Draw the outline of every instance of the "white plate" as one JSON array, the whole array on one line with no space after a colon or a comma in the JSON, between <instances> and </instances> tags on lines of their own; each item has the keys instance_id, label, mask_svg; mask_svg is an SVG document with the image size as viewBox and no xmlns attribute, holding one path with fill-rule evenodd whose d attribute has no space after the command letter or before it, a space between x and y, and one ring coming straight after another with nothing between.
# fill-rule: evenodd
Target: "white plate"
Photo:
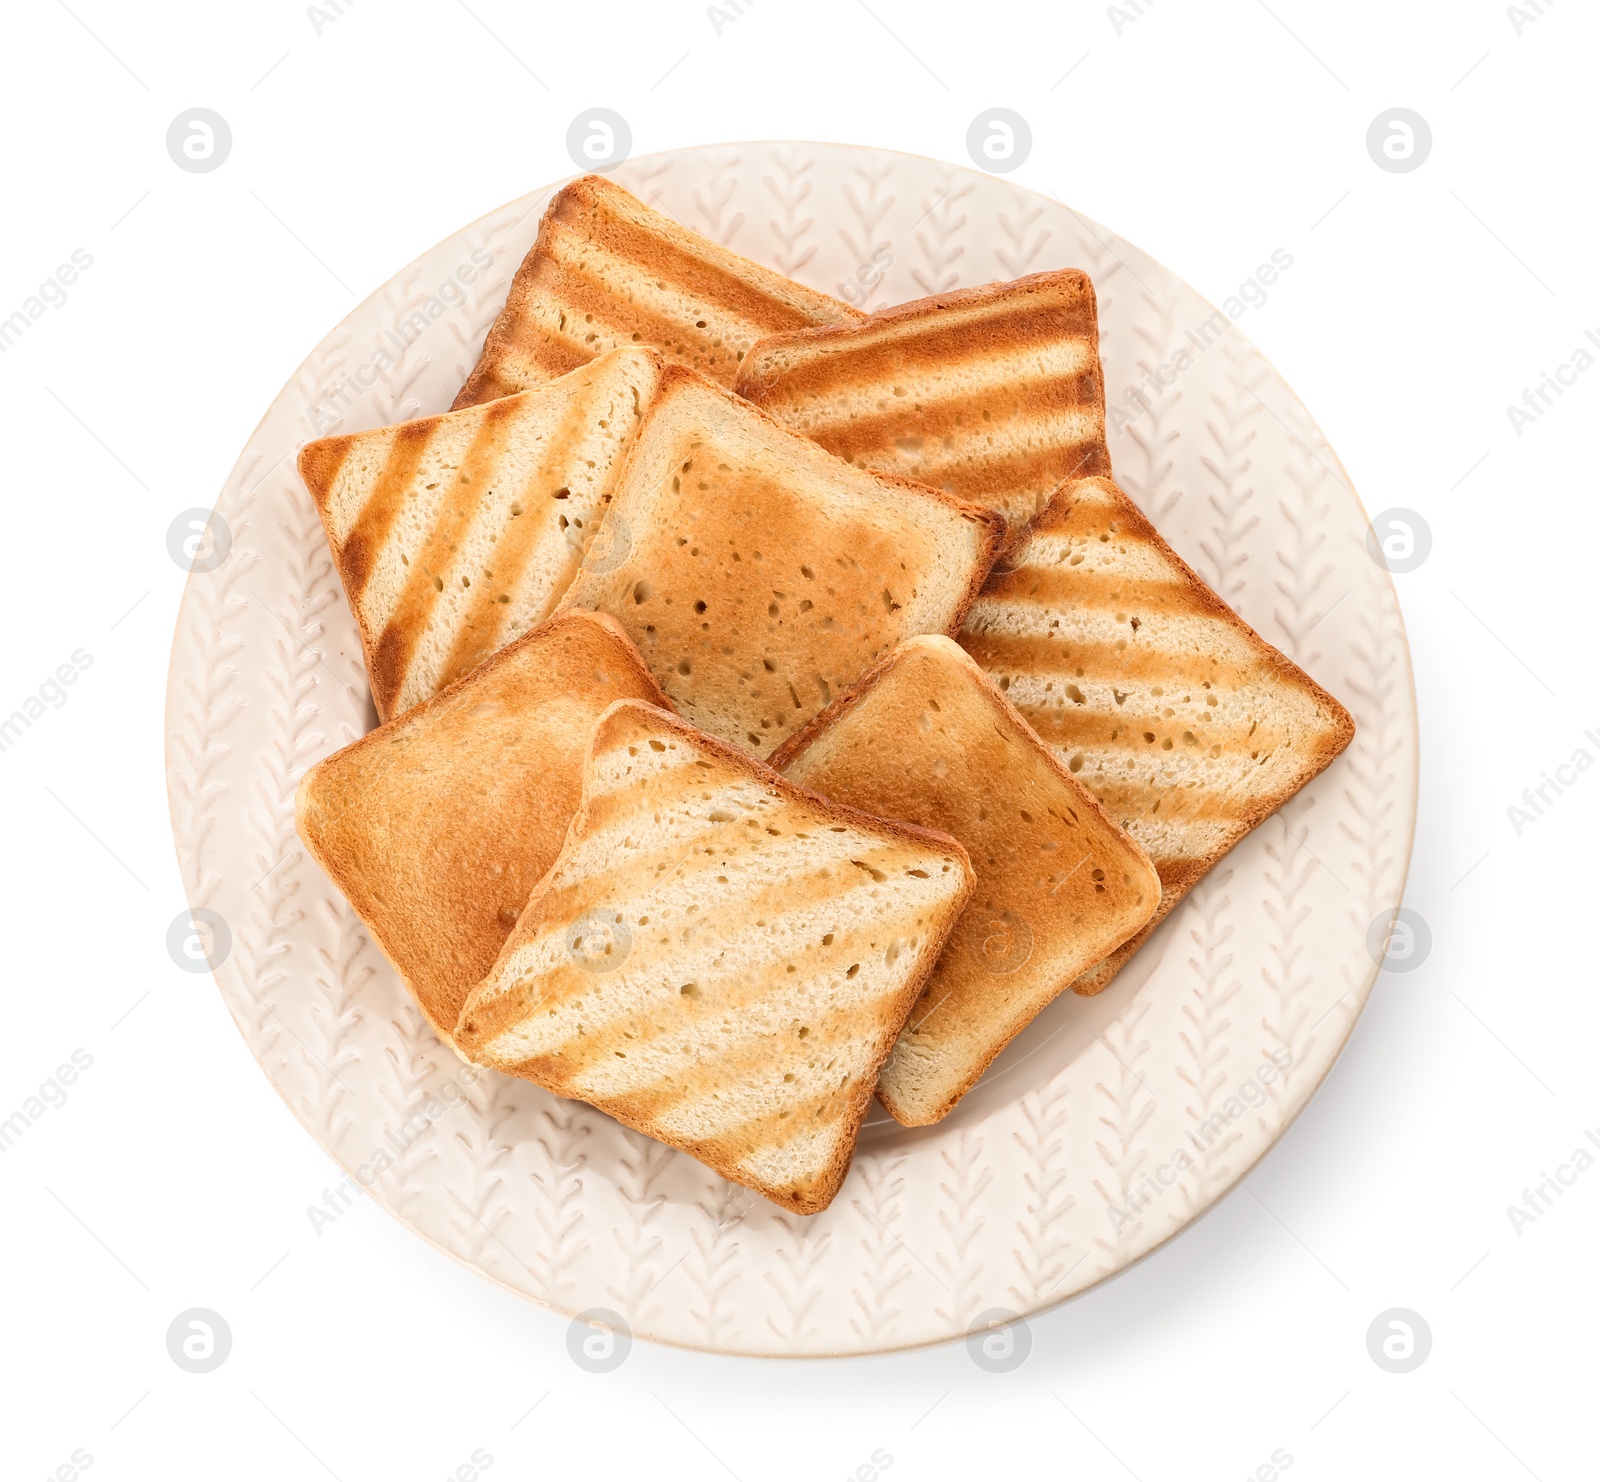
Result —
<instances>
[{"instance_id":1,"label":"white plate","mask_svg":"<svg viewBox=\"0 0 1600 1482\"><path fill-rule=\"evenodd\" d=\"M1236 329L1198 357L1110 442L1116 474L1174 545L1239 612L1351 708L1359 731L1335 766L1229 855L1101 998L1065 996L1040 1016L944 1123L910 1132L876 1112L834 1206L812 1219L786 1214L585 1106L487 1072L479 1080L436 1040L347 906L295 837L292 799L302 771L373 724L356 631L292 455L310 436L392 423L449 406L532 238L553 186L512 203L439 244L361 305L316 349L268 410L217 502L232 548L218 569L191 575L175 632L167 708L169 787L176 845L190 905L219 913L232 944L215 974L230 1010L269 1079L320 1144L411 1229L486 1276L565 1313L608 1308L644 1337L736 1354L861 1354L963 1336L982 1314L1030 1314L1116 1274L1194 1219L1249 1171L1307 1102L1344 1044L1376 978L1367 925L1400 900L1416 812L1416 727L1408 649L1390 577L1367 556L1367 519L1332 450L1293 393ZM749 144L684 150L626 162L614 178L716 240L827 291L878 305L1059 266L1087 268L1099 293L1108 400L1169 374L1212 307L1147 255L1064 206L991 176L913 156L833 144Z\"/></svg>"}]
</instances>

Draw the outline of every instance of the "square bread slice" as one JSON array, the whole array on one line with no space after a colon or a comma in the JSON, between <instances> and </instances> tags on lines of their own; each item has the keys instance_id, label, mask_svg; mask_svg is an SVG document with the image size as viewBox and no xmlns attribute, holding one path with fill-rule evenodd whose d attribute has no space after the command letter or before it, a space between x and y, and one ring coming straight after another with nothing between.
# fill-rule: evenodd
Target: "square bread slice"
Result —
<instances>
[{"instance_id":1,"label":"square bread slice","mask_svg":"<svg viewBox=\"0 0 1600 1482\"><path fill-rule=\"evenodd\" d=\"M661 358L647 349L617 350L546 386L479 407L310 443L299 454L299 470L318 507L350 605L358 620L374 702L384 721L429 697L548 616L572 579L611 493L619 462L657 391Z\"/></svg>"},{"instance_id":2,"label":"square bread slice","mask_svg":"<svg viewBox=\"0 0 1600 1482\"><path fill-rule=\"evenodd\" d=\"M467 994L492 966L529 896L555 859L580 798L583 762L596 722L613 702L627 698L666 703L630 641L614 621L592 613L561 613L500 652L466 678L309 769L300 782L295 803L298 835L353 907L413 994L433 1028L448 1044Z\"/></svg>"},{"instance_id":3,"label":"square bread slice","mask_svg":"<svg viewBox=\"0 0 1600 1482\"><path fill-rule=\"evenodd\" d=\"M1157 908L1161 883L1146 854L1075 780L974 662L948 637L912 638L885 658L860 685L781 747L772 762L791 779L850 806L948 833L965 847L977 876L976 890L914 1006L879 1079L878 1099L905 1126L928 1125L947 1114L1006 1045L1056 996L1143 926Z\"/></svg>"},{"instance_id":4,"label":"square bread slice","mask_svg":"<svg viewBox=\"0 0 1600 1482\"><path fill-rule=\"evenodd\" d=\"M859 324L797 331L769 337L753 347L739 371L734 390L852 464L919 481L1001 512L1016 530L1036 513L1065 478L1110 474L1095 293L1086 274L1064 269L917 300L881 310Z\"/></svg>"},{"instance_id":5,"label":"square bread slice","mask_svg":"<svg viewBox=\"0 0 1600 1482\"><path fill-rule=\"evenodd\" d=\"M529 1079L559 1095L583 1099L637 1130L689 1153L717 1172L803 1215L825 1209L842 1182L882 1064L972 887L972 870L962 847L948 836L859 813L790 783L754 759L648 704L621 701L607 712L594 733L579 809L559 858L534 893L498 960L463 1009L456 1043L475 1062Z\"/></svg>"},{"instance_id":6,"label":"square bread slice","mask_svg":"<svg viewBox=\"0 0 1600 1482\"><path fill-rule=\"evenodd\" d=\"M703 730L764 756L840 694L896 643L922 632L954 633L992 563L1003 526L996 514L922 486L853 468L691 371L669 365L657 400L618 478L613 504L562 604L608 611L625 625L675 707Z\"/></svg>"},{"instance_id":7,"label":"square bread slice","mask_svg":"<svg viewBox=\"0 0 1600 1482\"><path fill-rule=\"evenodd\" d=\"M858 310L729 251L642 202L624 188L598 175L573 180L550 199L535 243L513 279L505 307L488 334L480 359L453 405L459 407L500 397L566 373L615 345L654 345L672 362L693 367L723 385L730 386L743 355L761 336L806 325L851 323L865 316Z\"/></svg>"},{"instance_id":8,"label":"square bread slice","mask_svg":"<svg viewBox=\"0 0 1600 1482\"><path fill-rule=\"evenodd\" d=\"M1328 766L1350 744L1355 724L1343 706L1237 616L1166 543L1134 503L1107 478L1071 481L1054 496L1004 570L994 574L968 616L959 640L1073 774L1147 851L1162 878L1162 904L1143 931L1072 985L1081 995L1098 993L1170 910L1228 850Z\"/></svg>"}]
</instances>

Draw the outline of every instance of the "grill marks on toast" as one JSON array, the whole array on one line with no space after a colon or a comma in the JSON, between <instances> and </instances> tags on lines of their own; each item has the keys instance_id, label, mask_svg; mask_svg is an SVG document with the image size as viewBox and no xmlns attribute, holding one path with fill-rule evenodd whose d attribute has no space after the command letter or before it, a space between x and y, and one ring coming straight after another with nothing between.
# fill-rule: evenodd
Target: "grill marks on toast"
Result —
<instances>
[{"instance_id":1,"label":"grill marks on toast","mask_svg":"<svg viewBox=\"0 0 1600 1482\"><path fill-rule=\"evenodd\" d=\"M1065 477L1108 475L1096 308L1091 285L1079 271L1037 274L1006 284L940 295L880 311L857 326L816 329L771 337L754 347L741 369L734 389L831 451L857 465L912 478L1001 511L1015 528L1032 516Z\"/></svg>"},{"instance_id":2,"label":"grill marks on toast","mask_svg":"<svg viewBox=\"0 0 1600 1482\"><path fill-rule=\"evenodd\" d=\"M600 544L605 560L588 559L563 602L609 612L625 625L675 706L704 730L763 756L855 682L893 644L918 633L953 631L993 558L1002 528L998 516L931 490L850 467L690 371L668 366L659 401L626 463Z\"/></svg>"},{"instance_id":3,"label":"grill marks on toast","mask_svg":"<svg viewBox=\"0 0 1600 1482\"><path fill-rule=\"evenodd\" d=\"M378 473L345 538L340 566L353 607L364 591L375 563L411 493L413 481L429 448L430 428L416 422L395 427ZM324 441L337 446L347 455L354 439L329 439ZM343 469L348 459L341 456L333 466ZM310 483L310 466L302 465L302 474Z\"/></svg>"},{"instance_id":4,"label":"grill marks on toast","mask_svg":"<svg viewBox=\"0 0 1600 1482\"><path fill-rule=\"evenodd\" d=\"M966 618L960 640L1077 779L1146 850L1164 885L1160 909L1145 930L1074 985L1079 992L1097 992L1183 894L1234 844L1326 767L1347 746L1355 727L1343 707L1232 612L1169 547L1129 499L1107 479L1088 479L1065 485L1040 515L1007 570L994 572Z\"/></svg>"},{"instance_id":5,"label":"grill marks on toast","mask_svg":"<svg viewBox=\"0 0 1600 1482\"><path fill-rule=\"evenodd\" d=\"M574 575L609 499L617 468L656 392L661 360L651 351L625 348L537 390L437 417L311 444L302 452L301 469L318 505L362 638L379 715L386 718L435 693L549 614Z\"/></svg>"},{"instance_id":6,"label":"grill marks on toast","mask_svg":"<svg viewBox=\"0 0 1600 1482\"><path fill-rule=\"evenodd\" d=\"M718 1171L801 1213L825 1208L841 1181L883 1060L972 885L961 847L945 836L872 818L796 788L750 758L648 705L618 704L600 721L586 768L583 801L559 858L533 896L498 961L463 1009L457 1041L473 1059L589 1101L631 1126L688 1151Z\"/></svg>"},{"instance_id":7,"label":"grill marks on toast","mask_svg":"<svg viewBox=\"0 0 1600 1482\"><path fill-rule=\"evenodd\" d=\"M473 578L458 571L454 556L465 542L469 531L490 513L476 501L492 490L515 429L516 403L488 403L456 470L455 486L438 506L428 533L411 552L405 577L393 607L385 614L370 673L375 691L413 701L422 695L407 695L405 681L422 637L438 621L456 636L449 653L453 655L463 639L469 640L468 653L483 645L492 653L497 624L487 632L474 632L458 613L440 610L466 605L458 595ZM580 402L567 410L551 441L551 452L567 456L587 410ZM431 673L419 673L413 690L431 691L474 666L468 663L452 672L447 664L434 664ZM492 590L493 568L481 570L479 591ZM497 559L502 575L509 568Z\"/></svg>"},{"instance_id":8,"label":"grill marks on toast","mask_svg":"<svg viewBox=\"0 0 1600 1482\"><path fill-rule=\"evenodd\" d=\"M899 646L853 691L791 740L775 758L789 777L847 804L948 832L965 846L977 875L976 889L908 1018L879 1081L878 1096L896 1119L908 1125L928 1125L947 1114L1006 1045L1059 993L1138 930L1157 908L1162 886L1147 856L1065 770L969 656L944 637L919 637Z\"/></svg>"},{"instance_id":9,"label":"grill marks on toast","mask_svg":"<svg viewBox=\"0 0 1600 1482\"><path fill-rule=\"evenodd\" d=\"M580 800L583 762L595 724L612 701L630 698L665 703L635 650L614 621L586 612L561 613L492 657L467 678L314 766L302 778L295 803L299 834L372 933L442 1038L450 1038L466 995L491 967L532 891L554 860Z\"/></svg>"},{"instance_id":10,"label":"grill marks on toast","mask_svg":"<svg viewBox=\"0 0 1600 1482\"><path fill-rule=\"evenodd\" d=\"M480 361L455 402L456 408L503 396L561 374L616 345L643 344L657 347L670 361L692 367L729 386L745 352L762 335L809 325L850 323L863 317L860 312L758 265L685 228L610 181L590 175L568 184L550 200L535 244L513 280L505 309L489 333Z\"/></svg>"}]
</instances>

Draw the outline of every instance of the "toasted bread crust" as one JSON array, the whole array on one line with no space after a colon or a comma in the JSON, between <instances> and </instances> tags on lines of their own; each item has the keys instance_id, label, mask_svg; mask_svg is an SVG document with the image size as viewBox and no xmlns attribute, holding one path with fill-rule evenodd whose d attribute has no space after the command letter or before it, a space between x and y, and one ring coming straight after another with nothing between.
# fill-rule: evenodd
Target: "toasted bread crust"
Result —
<instances>
[{"instance_id":1,"label":"toasted bread crust","mask_svg":"<svg viewBox=\"0 0 1600 1482\"><path fill-rule=\"evenodd\" d=\"M582 549L598 526L628 443L635 437L659 384L662 360L654 350L628 346L598 357L568 377L477 407L311 442L299 452L299 468L321 518L331 554L359 629L367 672L380 719L387 720L470 671L491 653L548 617L576 573Z\"/></svg>"},{"instance_id":2,"label":"toasted bread crust","mask_svg":"<svg viewBox=\"0 0 1600 1482\"><path fill-rule=\"evenodd\" d=\"M733 388L851 463L881 471L902 473L1002 511L1015 535L1063 478L1109 475L1103 375L1099 360L1097 307L1093 286L1083 272L1071 268L932 296L877 311L856 325L810 327L769 336L751 347ZM1025 445L1008 457L994 453L993 439L1023 427L1035 429Z\"/></svg>"},{"instance_id":3,"label":"toasted bread crust","mask_svg":"<svg viewBox=\"0 0 1600 1482\"><path fill-rule=\"evenodd\" d=\"M1296 747L1299 764L1288 784L1248 796L1233 804L1225 837L1202 855L1170 860L1151 849L1163 885L1162 900L1154 916L1137 935L1073 984L1074 991L1086 997L1099 993L1184 896L1228 851L1325 769L1348 747L1356 727L1347 709L1295 663L1259 635L1180 557L1133 501L1108 478L1069 480L1054 494L1007 558L1005 569L993 571L984 592L1003 604L1011 593L1024 594L1031 579L1028 559L1030 540L1069 529L1075 504L1091 489L1113 506L1116 527L1154 550L1177 579L1189 612L1224 622L1272 674L1279 685L1304 697L1321 719L1317 733ZM982 648L985 635L974 631L970 623L958 641L970 652ZM972 655L982 664L981 652Z\"/></svg>"},{"instance_id":4,"label":"toasted bread crust","mask_svg":"<svg viewBox=\"0 0 1600 1482\"><path fill-rule=\"evenodd\" d=\"M845 323L864 317L857 310L714 243L644 203L621 186L601 176L589 175L573 180L551 197L535 243L515 275L504 309L489 332L477 364L452 406L456 408L501 397L576 367L609 345L592 341L653 344L674 362L696 366L725 385L730 385L745 346L766 333L808 323ZM627 293L630 271L656 291L682 300L669 310L649 309L642 294ZM606 274L583 273L582 256L591 247L614 260ZM584 315L585 335L564 333L568 316Z\"/></svg>"},{"instance_id":5,"label":"toasted bread crust","mask_svg":"<svg viewBox=\"0 0 1600 1482\"><path fill-rule=\"evenodd\" d=\"M1145 851L1117 825L1096 798L1075 779L989 677L958 646L941 636L910 639L881 660L853 689L784 744L771 763L787 773L804 765L811 750L872 700L878 686L920 653L953 661L959 667L950 674L951 684L966 684L986 708L995 731L1023 746L1038 770L1090 825L1084 835L1101 834L1103 865L1122 864L1138 878L1129 890L1142 904L1121 897L1107 904L1105 919L1097 924L1098 942L1079 952L1077 961L1093 960L1092 953L1136 932L1156 909L1161 893L1161 880ZM930 1125L948 1114L1007 1045L1046 1004L1075 982L1076 966L1026 994L1026 1011L1012 1014L1004 1027L986 1023L974 1057L965 1064L961 1078L937 1101L903 1094L894 1075L880 1080L878 1099L903 1126ZM810 774L821 786L841 784L859 807L866 803L858 790L869 782L851 773L830 773L825 762L821 771ZM881 736L882 747L898 756L914 753L920 744L915 730ZM1018 982L1009 976L992 984L996 1004L1017 999ZM959 991L959 970L928 987L930 995L947 982L946 998ZM962 783L963 788L983 792L991 774L983 770ZM990 797L997 810L1016 800L999 790ZM958 1007L982 1010L970 987ZM1031 943L1043 945L1035 928L1048 926L1036 917L1030 923ZM992 886L992 877L981 871L976 879L979 894ZM956 948L957 931L947 946L935 977ZM952 704L952 697L943 689L928 698ZM969 1033L951 1058L975 1044ZM979 837L970 835L970 854L980 847ZM1067 932L1066 923L1056 922L1056 934ZM979 767L985 766L983 754L973 751ZM909 1017L915 1020L922 1005L918 1002ZM887 800L877 811L894 812Z\"/></svg>"},{"instance_id":6,"label":"toasted bread crust","mask_svg":"<svg viewBox=\"0 0 1600 1482\"><path fill-rule=\"evenodd\" d=\"M956 633L980 590L1003 540L1004 521L996 512L907 479L849 467L748 402L685 367L667 365L648 422L628 451L616 480L616 496L595 544L603 548L613 519L634 530L634 542L626 562L596 573L591 553L563 600L563 606L600 606L618 616L636 639L666 692L691 719L706 723L696 712L696 689L710 683L677 668L689 655L664 648L669 634L649 624L649 610L640 605L635 578L646 578L646 585L661 585L663 594L688 603L697 593L667 588L671 582L688 580L685 575L673 576L675 548L669 549L664 536L656 534L659 561L647 569L639 550L639 506L688 510L693 502L683 493L664 494L654 465L664 456L654 433L665 439L684 436L671 422L684 398L709 397L732 419L733 436L759 439L762 461L783 464L788 480L768 508L783 508L797 538L804 533L793 523L807 480L820 509L834 506L840 487L877 499L890 494L896 505L906 498L906 545L914 532L930 561L921 576L932 573L935 554L961 568L961 590L950 596L936 627L911 629L901 625L904 620L883 621L884 640L874 656L916 631ZM809 643L810 667L803 676L789 676L790 681L812 686L812 671L832 669L841 641L811 628L796 615L791 629L796 646ZM938 551L919 506L933 505L970 527L972 551ZM859 531L886 529L887 515L862 500ZM741 656L758 663L757 637L741 629L740 640L750 651ZM699 629L678 611L672 615L672 635ZM812 713L827 703L826 697L803 702L797 697L793 709ZM840 691L854 682L860 670L836 675ZM713 504L695 513L713 520L724 506ZM625 586L635 594L626 602L618 595ZM730 478L752 473L752 469L734 470ZM726 516L730 522L744 514L741 509ZM790 702L786 694L781 707L787 717ZM843 529L844 516L838 515L833 523ZM865 577L854 586L866 589ZM776 745L782 731L768 744ZM708 648L703 657L715 657Z\"/></svg>"},{"instance_id":7,"label":"toasted bread crust","mask_svg":"<svg viewBox=\"0 0 1600 1482\"><path fill-rule=\"evenodd\" d=\"M583 793L568 833L563 856L592 830L597 802L592 760L615 743L612 737L630 735L643 719L657 732L672 731L694 748L788 799L808 807L827 821L921 847L960 864L963 881L919 966L901 986L865 1073L838 1120L845 1131L834 1154L803 1191L775 1188L750 1177L733 1162L683 1138L674 1138L652 1120L642 1104L625 1097L606 1099L602 1110L635 1130L687 1152L730 1181L741 1183L797 1214L815 1214L828 1206L848 1171L860 1126L870 1105L877 1076L910 1009L935 964L940 943L967 903L975 882L970 860L960 843L944 833L860 812L788 780L748 753L695 728L672 712L638 701L620 701L609 707L596 726L585 767ZM517 945L513 938L488 977L464 1004L457 1031L457 1046L472 1060L527 1078L559 1095L576 1095L567 1080L539 1060L500 1066L482 1054L486 1043L521 1011L498 1002L486 991ZM559 859L529 898L522 923L536 921L544 904L559 887Z\"/></svg>"},{"instance_id":8,"label":"toasted bread crust","mask_svg":"<svg viewBox=\"0 0 1600 1482\"><path fill-rule=\"evenodd\" d=\"M556 856L580 792L581 767L589 739L582 686L589 665L604 664L612 694L634 695L663 706L668 704L621 625L601 614L573 612L556 615L432 698L309 768L296 792L296 831L394 965L440 1038L449 1041L466 994L495 960L525 899ZM506 709L507 699L515 706L557 703L573 709L570 722L558 717L552 724L581 726L582 736L548 728L488 738L489 719L473 722L472 710ZM571 750L561 755L527 755L530 734L546 744L564 741ZM469 746L479 736L485 753L475 757Z\"/></svg>"}]
</instances>

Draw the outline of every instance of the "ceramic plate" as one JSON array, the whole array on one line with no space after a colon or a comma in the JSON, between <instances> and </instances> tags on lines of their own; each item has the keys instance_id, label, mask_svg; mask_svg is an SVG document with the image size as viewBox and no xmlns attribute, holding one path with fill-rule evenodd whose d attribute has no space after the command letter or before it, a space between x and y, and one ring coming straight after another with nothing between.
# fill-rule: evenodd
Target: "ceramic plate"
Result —
<instances>
[{"instance_id":1,"label":"ceramic plate","mask_svg":"<svg viewBox=\"0 0 1600 1482\"><path fill-rule=\"evenodd\" d=\"M264 1072L308 1130L368 1193L418 1234L486 1276L566 1314L605 1308L640 1336L727 1353L858 1354L955 1338L998 1315L1030 1314L1104 1281L1182 1229L1245 1175L1307 1103L1347 1039L1377 976L1367 928L1400 901L1416 810L1416 727L1407 643L1390 577L1367 553L1368 518L1328 443L1287 385L1242 335L1182 281L1114 233L1002 178L904 154L838 145L764 143L682 150L626 162L614 178L718 242L865 308L1060 266L1087 269L1098 290L1116 475L1174 546L1242 615L1348 706L1359 725L1354 744L1324 775L1229 854L1099 999L1064 996L1039 1017L942 1124L908 1131L875 1110L838 1199L819 1217L794 1217L582 1104L462 1064L426 1027L393 972L294 833L294 788L305 768L375 724L354 625L293 455L306 440L445 410L471 367L554 186L515 201L438 244L361 305L318 346L268 410L222 492L179 612L168 688L167 753L174 836L189 902L229 1008Z\"/></svg>"}]
</instances>

